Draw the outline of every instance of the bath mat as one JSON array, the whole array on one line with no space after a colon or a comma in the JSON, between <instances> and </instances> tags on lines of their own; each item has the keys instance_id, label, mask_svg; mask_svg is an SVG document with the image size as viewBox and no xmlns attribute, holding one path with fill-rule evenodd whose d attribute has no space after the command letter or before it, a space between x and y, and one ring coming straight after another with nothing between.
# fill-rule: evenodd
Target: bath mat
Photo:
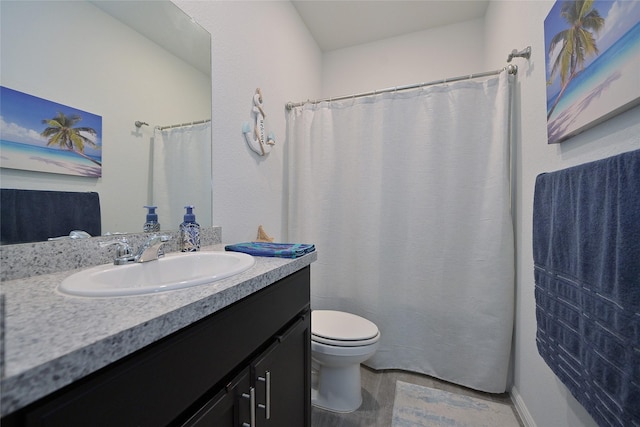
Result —
<instances>
[{"instance_id":1,"label":"bath mat","mask_svg":"<svg viewBox=\"0 0 640 427\"><path fill-rule=\"evenodd\" d=\"M497 426L504 427L519 427L520 425L510 406L508 405L416 385L397 381L393 413L392 427L493 427Z\"/></svg>"}]
</instances>

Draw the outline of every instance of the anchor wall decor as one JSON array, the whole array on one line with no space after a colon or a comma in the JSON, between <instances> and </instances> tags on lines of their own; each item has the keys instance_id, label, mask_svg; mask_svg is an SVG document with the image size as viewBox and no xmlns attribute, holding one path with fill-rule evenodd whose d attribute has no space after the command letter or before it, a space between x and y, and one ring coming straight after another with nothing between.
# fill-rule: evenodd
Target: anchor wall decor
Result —
<instances>
[{"instance_id":1,"label":"anchor wall decor","mask_svg":"<svg viewBox=\"0 0 640 427\"><path fill-rule=\"evenodd\" d=\"M250 148L260 156L266 156L270 151L272 146L275 145L275 135L271 131L265 138L265 118L266 116L262 107L262 94L260 88L257 88L253 97L253 101L254 105L252 109L253 114L255 114L255 125L252 133L252 131L249 123L243 123L243 131L246 140Z\"/></svg>"}]
</instances>

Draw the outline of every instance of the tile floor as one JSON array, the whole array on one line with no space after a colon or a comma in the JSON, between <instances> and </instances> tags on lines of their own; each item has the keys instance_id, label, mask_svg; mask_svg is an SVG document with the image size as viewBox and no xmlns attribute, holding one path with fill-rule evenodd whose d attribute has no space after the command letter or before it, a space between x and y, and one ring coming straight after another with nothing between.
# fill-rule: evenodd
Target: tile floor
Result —
<instances>
[{"instance_id":1,"label":"tile floor","mask_svg":"<svg viewBox=\"0 0 640 427\"><path fill-rule=\"evenodd\" d=\"M363 405L356 411L349 414L338 414L312 407L312 427L390 427L393 413L395 386L397 380L432 388L440 389L450 392L463 394L478 398L509 404L519 420L521 427L525 427L518 416L508 393L500 394L490 394L477 391L449 383L424 375L401 371L392 370L376 371L363 366L361 368L363 392Z\"/></svg>"}]
</instances>

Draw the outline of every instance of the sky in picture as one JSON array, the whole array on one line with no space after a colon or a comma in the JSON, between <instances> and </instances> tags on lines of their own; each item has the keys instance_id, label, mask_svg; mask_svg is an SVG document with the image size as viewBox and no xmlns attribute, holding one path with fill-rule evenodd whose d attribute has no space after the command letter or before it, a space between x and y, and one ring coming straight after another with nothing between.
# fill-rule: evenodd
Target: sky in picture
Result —
<instances>
[{"instance_id":1,"label":"sky in picture","mask_svg":"<svg viewBox=\"0 0 640 427\"><path fill-rule=\"evenodd\" d=\"M48 140L39 134L48 126L41 121L54 118L59 111L67 116L77 115L83 118L73 127L87 127L92 128L97 132L97 136L83 134L88 138L94 141L100 147L102 143L102 120L101 116L43 99L4 87L0 87L0 138L3 140L42 147L46 146ZM85 145L85 154L92 156L101 156L100 150L93 149L89 145Z\"/></svg>"}]
</instances>

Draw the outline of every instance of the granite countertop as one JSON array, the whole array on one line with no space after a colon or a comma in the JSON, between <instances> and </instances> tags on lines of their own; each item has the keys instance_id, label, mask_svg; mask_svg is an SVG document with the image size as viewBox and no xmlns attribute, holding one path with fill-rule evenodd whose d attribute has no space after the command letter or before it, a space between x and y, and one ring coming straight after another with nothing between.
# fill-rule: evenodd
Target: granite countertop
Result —
<instances>
[{"instance_id":1,"label":"granite countertop","mask_svg":"<svg viewBox=\"0 0 640 427\"><path fill-rule=\"evenodd\" d=\"M2 282L2 292L5 296L5 372L0 381L0 415L4 416L168 335L233 303L309 265L318 258L315 251L300 258L292 259L256 257L255 265L243 273L208 284L150 295L104 298L90 298L66 296L57 292L56 287L64 278L79 270L74 270L19 279ZM219 244L202 248L202 250L224 251L224 245Z\"/></svg>"}]
</instances>

